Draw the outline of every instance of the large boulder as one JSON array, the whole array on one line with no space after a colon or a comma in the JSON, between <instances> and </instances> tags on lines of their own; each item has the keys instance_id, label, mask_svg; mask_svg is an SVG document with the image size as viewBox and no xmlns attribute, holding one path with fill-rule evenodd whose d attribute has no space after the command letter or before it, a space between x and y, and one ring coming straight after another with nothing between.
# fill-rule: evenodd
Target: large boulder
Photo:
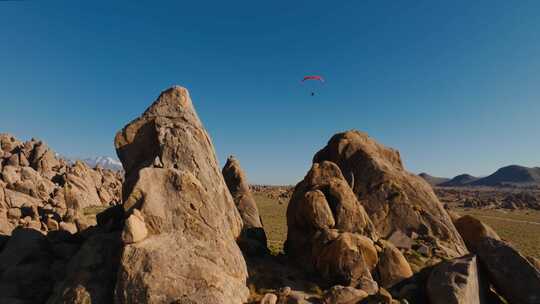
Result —
<instances>
[{"instance_id":1,"label":"large boulder","mask_svg":"<svg viewBox=\"0 0 540 304\"><path fill-rule=\"evenodd\" d=\"M118 155L126 171L126 178L123 191L125 199L123 207L128 218L136 208L141 212L148 235L143 241L125 244L121 258L115 294L117 303L242 303L247 300L249 292L246 286L247 271L244 259L235 241L242 229L242 221L220 172L212 143L193 107L187 90L180 87L172 87L162 93L143 115L130 123L116 135L115 144Z\"/></svg>"},{"instance_id":2,"label":"large boulder","mask_svg":"<svg viewBox=\"0 0 540 304\"><path fill-rule=\"evenodd\" d=\"M379 254L379 262L377 268L380 280L379 282L382 287L388 288L405 279L410 278L413 274L411 267L402 253L393 245L389 242L381 242L383 247L381 252Z\"/></svg>"},{"instance_id":3,"label":"large boulder","mask_svg":"<svg viewBox=\"0 0 540 304\"><path fill-rule=\"evenodd\" d=\"M263 253L267 251L267 239L255 200L250 190L245 173L240 166L239 162L234 156L230 156L227 161L222 171L223 176L227 186L234 200L243 222L243 228L239 243L240 246L244 252L250 254Z\"/></svg>"},{"instance_id":4,"label":"large boulder","mask_svg":"<svg viewBox=\"0 0 540 304\"><path fill-rule=\"evenodd\" d=\"M309 270L314 270L331 284L354 285L364 276L371 278L370 274L377 262L377 254L372 241L378 239L375 229L363 207L350 188L338 167L332 162L314 163L304 180L296 186L287 209L287 221L288 229L285 250L289 256L296 260Z\"/></svg>"},{"instance_id":5,"label":"large boulder","mask_svg":"<svg viewBox=\"0 0 540 304\"><path fill-rule=\"evenodd\" d=\"M498 235L491 227L472 216L468 215L465 215L453 221L456 227L463 239L468 249L472 252L476 252L476 248L478 243L485 237L489 237L495 239L500 240L500 237Z\"/></svg>"},{"instance_id":6,"label":"large boulder","mask_svg":"<svg viewBox=\"0 0 540 304\"><path fill-rule=\"evenodd\" d=\"M331 161L337 164L359 200L364 206L371 219L382 237L387 237L395 231L400 230L408 234L414 232L421 236L432 236L438 240L436 246L443 255L449 257L461 256L467 252L465 245L450 218L428 183L420 177L405 170L398 151L381 145L364 133L357 131L347 131L333 136L325 147L315 154L313 162L318 163L325 161Z\"/></svg>"},{"instance_id":7,"label":"large boulder","mask_svg":"<svg viewBox=\"0 0 540 304\"><path fill-rule=\"evenodd\" d=\"M486 299L487 291L485 282L483 282L477 264L477 258L473 255L468 255L463 257L450 260L441 263L434 267L427 282L426 291L431 304L487 304Z\"/></svg>"},{"instance_id":8,"label":"large boulder","mask_svg":"<svg viewBox=\"0 0 540 304\"><path fill-rule=\"evenodd\" d=\"M540 303L540 271L514 248L504 241L486 237L476 244L476 251L481 263L487 271L491 282L495 286L497 291L510 303L516 304L535 303Z\"/></svg>"}]
</instances>

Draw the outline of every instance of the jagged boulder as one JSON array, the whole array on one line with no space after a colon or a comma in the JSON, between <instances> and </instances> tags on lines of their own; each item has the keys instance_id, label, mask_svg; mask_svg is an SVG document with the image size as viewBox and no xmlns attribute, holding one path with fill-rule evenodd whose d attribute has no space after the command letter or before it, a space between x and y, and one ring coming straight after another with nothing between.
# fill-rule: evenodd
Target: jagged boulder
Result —
<instances>
[{"instance_id":1,"label":"jagged boulder","mask_svg":"<svg viewBox=\"0 0 540 304\"><path fill-rule=\"evenodd\" d=\"M126 199L123 206L127 217L137 208L143 216L148 235L143 241L124 245L116 287L115 295L117 303L242 303L246 301L249 293L246 284L247 271L244 259L235 241L242 229L242 221L219 170L213 146L193 107L187 90L180 87L172 87L162 93L143 115L130 123L116 135L115 145L126 172L123 194Z\"/></svg>"},{"instance_id":2,"label":"jagged boulder","mask_svg":"<svg viewBox=\"0 0 540 304\"><path fill-rule=\"evenodd\" d=\"M267 252L267 239L255 200L250 190L245 173L241 168L238 160L231 155L227 160L222 172L225 182L234 200L243 222L243 228L239 243L243 251L248 254L255 254Z\"/></svg>"},{"instance_id":3,"label":"jagged boulder","mask_svg":"<svg viewBox=\"0 0 540 304\"><path fill-rule=\"evenodd\" d=\"M487 271L491 283L495 286L497 291L510 303L516 304L535 303L540 303L540 271L513 247L504 241L487 237L483 237L476 245L476 252L481 263Z\"/></svg>"},{"instance_id":4,"label":"jagged boulder","mask_svg":"<svg viewBox=\"0 0 540 304\"><path fill-rule=\"evenodd\" d=\"M431 304L447 304L451 303L474 304L487 304L487 286L481 277L477 263L477 258L473 255L468 255L463 257L450 260L441 263L435 267L430 274L427 282L426 291Z\"/></svg>"},{"instance_id":5,"label":"jagged boulder","mask_svg":"<svg viewBox=\"0 0 540 304\"><path fill-rule=\"evenodd\" d=\"M361 204L350 188L338 167L332 162L314 163L304 180L296 186L287 210L287 220L288 230L285 250L287 254L309 270L314 270L330 283L352 286L357 284L362 277L371 278L371 272L377 263L377 253L372 242L378 238L374 227Z\"/></svg>"},{"instance_id":6,"label":"jagged boulder","mask_svg":"<svg viewBox=\"0 0 540 304\"><path fill-rule=\"evenodd\" d=\"M410 173L405 170L398 151L383 146L372 139L366 134L358 131L347 131L333 136L325 147L315 154L313 162L318 163L325 161L331 161L338 165L358 199L362 203L381 236L386 238L395 231L400 230L408 234L414 232L421 236L427 235L437 239L435 246L445 257L455 257L463 255L467 252L465 245L447 213L431 188L422 178Z\"/></svg>"}]
</instances>

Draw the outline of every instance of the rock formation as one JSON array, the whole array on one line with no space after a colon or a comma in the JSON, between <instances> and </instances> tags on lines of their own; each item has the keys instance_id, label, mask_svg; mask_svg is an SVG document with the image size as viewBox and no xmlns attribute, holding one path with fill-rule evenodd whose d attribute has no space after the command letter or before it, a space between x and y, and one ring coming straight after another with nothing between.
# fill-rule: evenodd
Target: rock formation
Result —
<instances>
[{"instance_id":1,"label":"rock formation","mask_svg":"<svg viewBox=\"0 0 540 304\"><path fill-rule=\"evenodd\" d=\"M499 293L510 303L522 304L529 303L540 303L540 271L515 249L506 242L488 237L485 237L476 244L476 251L481 263L487 271L491 282Z\"/></svg>"},{"instance_id":2,"label":"rock formation","mask_svg":"<svg viewBox=\"0 0 540 304\"><path fill-rule=\"evenodd\" d=\"M143 115L127 125L116 135L115 144L118 155L126 171L126 181L124 187L124 209L127 217L131 216L137 208L148 231L145 239L124 245L116 287L116 303L242 303L247 300L248 292L246 285L247 270L245 262L235 241L242 229L242 221L219 170L213 146L193 107L187 90L180 87L172 87L162 93Z\"/></svg>"},{"instance_id":3,"label":"rock formation","mask_svg":"<svg viewBox=\"0 0 540 304\"><path fill-rule=\"evenodd\" d=\"M362 277L371 278L371 272L377 264L378 257L373 241L378 239L375 229L364 209L350 188L338 167L333 162L323 162L314 164L302 182L296 186L287 210L287 218L288 232L285 247L286 253L309 269L317 272L330 283L351 286L355 286Z\"/></svg>"},{"instance_id":4,"label":"rock formation","mask_svg":"<svg viewBox=\"0 0 540 304\"><path fill-rule=\"evenodd\" d=\"M326 161L331 161L338 165L358 199L364 206L371 220L382 237L387 237L394 232L399 230L408 235L414 232L421 237L426 236L437 239L433 246L438 255L446 257L456 257L467 253L464 243L432 189L422 178L408 172L404 168L398 151L383 146L372 139L364 133L357 131L347 131L333 136L325 147L314 155L313 163L319 163Z\"/></svg>"},{"instance_id":5,"label":"rock formation","mask_svg":"<svg viewBox=\"0 0 540 304\"><path fill-rule=\"evenodd\" d=\"M234 200L243 222L243 229L239 240L239 244L243 251L248 254L267 253L267 241L263 226L255 200L250 190L245 174L241 168L238 160L234 157L230 155L222 171L226 184Z\"/></svg>"},{"instance_id":6,"label":"rock formation","mask_svg":"<svg viewBox=\"0 0 540 304\"><path fill-rule=\"evenodd\" d=\"M122 177L121 173L97 168L91 168L81 162L70 164L56 157L54 152L43 142L33 139L24 143L7 134L0 134L0 233L9 235L14 228L18 226L33 228L45 233L74 225L76 229L95 224L85 217L85 209L89 207L96 207L113 205L120 202Z\"/></svg>"}]
</instances>

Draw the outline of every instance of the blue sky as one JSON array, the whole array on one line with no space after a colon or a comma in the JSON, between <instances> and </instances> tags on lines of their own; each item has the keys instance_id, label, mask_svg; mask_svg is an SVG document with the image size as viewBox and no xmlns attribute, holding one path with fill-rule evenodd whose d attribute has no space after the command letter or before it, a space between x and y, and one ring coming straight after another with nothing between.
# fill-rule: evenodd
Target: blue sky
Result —
<instances>
[{"instance_id":1,"label":"blue sky","mask_svg":"<svg viewBox=\"0 0 540 304\"><path fill-rule=\"evenodd\" d=\"M208 1L143 2L11 1L0 3L0 131L9 132L21 138L39 137L61 154L80 157L114 155L113 140L115 132L144 111L163 89L177 83L188 88L198 112L213 139L221 164L229 153L239 158L251 181L259 183L295 183L305 175L314 154L334 133L353 128L365 131L384 144L399 149L408 169L417 173L423 171L440 176L451 176L464 172L485 176L499 167L510 164L540 166L540 2L534 1L364 1ZM321 74L328 80L312 98L299 81L305 74Z\"/></svg>"}]
</instances>

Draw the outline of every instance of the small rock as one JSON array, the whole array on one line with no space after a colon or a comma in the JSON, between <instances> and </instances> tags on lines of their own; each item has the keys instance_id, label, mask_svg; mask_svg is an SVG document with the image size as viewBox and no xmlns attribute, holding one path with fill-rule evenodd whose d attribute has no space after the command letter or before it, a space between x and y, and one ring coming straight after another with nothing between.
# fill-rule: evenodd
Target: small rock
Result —
<instances>
[{"instance_id":1,"label":"small rock","mask_svg":"<svg viewBox=\"0 0 540 304\"><path fill-rule=\"evenodd\" d=\"M428 256L431 254L430 249L427 245L423 244L422 244L418 247L417 252L423 255Z\"/></svg>"},{"instance_id":2,"label":"small rock","mask_svg":"<svg viewBox=\"0 0 540 304\"><path fill-rule=\"evenodd\" d=\"M268 293L264 295L260 302L260 304L276 304L278 299L278 298L275 294L269 293Z\"/></svg>"},{"instance_id":3,"label":"small rock","mask_svg":"<svg viewBox=\"0 0 540 304\"><path fill-rule=\"evenodd\" d=\"M395 246L398 248L405 249L411 249L413 243L412 239L400 230L396 230L390 237L388 240L390 242Z\"/></svg>"},{"instance_id":4,"label":"small rock","mask_svg":"<svg viewBox=\"0 0 540 304\"><path fill-rule=\"evenodd\" d=\"M122 232L122 239L124 243L129 244L139 242L143 240L148 235L148 231L143 217L137 209L134 209L134 213L130 215L126 221L124 228Z\"/></svg>"},{"instance_id":5,"label":"small rock","mask_svg":"<svg viewBox=\"0 0 540 304\"><path fill-rule=\"evenodd\" d=\"M64 231L66 231L72 234L76 234L78 230L77 231L77 226L73 223L64 222L60 222L59 225L59 230Z\"/></svg>"},{"instance_id":6,"label":"small rock","mask_svg":"<svg viewBox=\"0 0 540 304\"><path fill-rule=\"evenodd\" d=\"M54 231L59 229L59 225L57 221L51 218L48 218L46 224L48 230L50 231Z\"/></svg>"},{"instance_id":7,"label":"small rock","mask_svg":"<svg viewBox=\"0 0 540 304\"><path fill-rule=\"evenodd\" d=\"M355 304L367 297L368 297L368 293L364 290L358 289L351 287L347 287L336 285L329 289L324 295L323 300L324 304Z\"/></svg>"},{"instance_id":8,"label":"small rock","mask_svg":"<svg viewBox=\"0 0 540 304\"><path fill-rule=\"evenodd\" d=\"M27 227L32 229L40 231L42 230L42 226L40 221L37 221L33 220L30 218L31 219L27 221Z\"/></svg>"},{"instance_id":9,"label":"small rock","mask_svg":"<svg viewBox=\"0 0 540 304\"><path fill-rule=\"evenodd\" d=\"M282 288L281 288L279 292L280 295L283 296L288 296L291 292L292 291L291 287L287 286Z\"/></svg>"},{"instance_id":10,"label":"small rock","mask_svg":"<svg viewBox=\"0 0 540 304\"><path fill-rule=\"evenodd\" d=\"M309 303L305 300L305 296L302 294L295 292L291 292L287 297L287 304L307 304Z\"/></svg>"},{"instance_id":11,"label":"small rock","mask_svg":"<svg viewBox=\"0 0 540 304\"><path fill-rule=\"evenodd\" d=\"M369 295L373 295L377 293L379 289L378 283L371 278L369 277L362 277L359 281L356 287L364 291Z\"/></svg>"},{"instance_id":12,"label":"small rock","mask_svg":"<svg viewBox=\"0 0 540 304\"><path fill-rule=\"evenodd\" d=\"M9 208L7 214L8 219L17 219L21 218L22 214L21 210L18 208Z\"/></svg>"}]
</instances>

